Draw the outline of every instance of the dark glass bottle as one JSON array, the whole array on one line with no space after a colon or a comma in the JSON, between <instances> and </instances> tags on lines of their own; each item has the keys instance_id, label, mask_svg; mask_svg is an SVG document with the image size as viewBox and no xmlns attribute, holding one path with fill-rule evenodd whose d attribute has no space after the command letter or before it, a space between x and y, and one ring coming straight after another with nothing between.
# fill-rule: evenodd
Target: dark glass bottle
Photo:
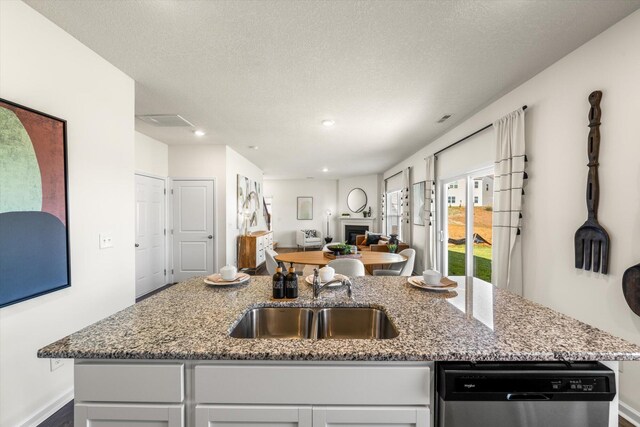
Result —
<instances>
[{"instance_id":1,"label":"dark glass bottle","mask_svg":"<svg viewBox=\"0 0 640 427\"><path fill-rule=\"evenodd\" d=\"M276 272L273 277L272 283L273 297L275 299L280 299L285 298L285 276L282 272L282 268L276 267Z\"/></svg>"},{"instance_id":2,"label":"dark glass bottle","mask_svg":"<svg viewBox=\"0 0 640 427\"><path fill-rule=\"evenodd\" d=\"M295 268L290 267L286 276L285 281L285 294L286 298L298 298L298 277L295 272Z\"/></svg>"}]
</instances>

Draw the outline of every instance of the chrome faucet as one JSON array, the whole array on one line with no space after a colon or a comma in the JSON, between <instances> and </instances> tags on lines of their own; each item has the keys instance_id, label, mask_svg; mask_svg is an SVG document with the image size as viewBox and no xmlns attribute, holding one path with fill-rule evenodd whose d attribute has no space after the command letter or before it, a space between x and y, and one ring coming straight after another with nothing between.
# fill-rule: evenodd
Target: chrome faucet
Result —
<instances>
[{"instance_id":1,"label":"chrome faucet","mask_svg":"<svg viewBox=\"0 0 640 427\"><path fill-rule=\"evenodd\" d=\"M317 268L314 269L313 288L313 296L314 300L318 298L320 294L327 289L329 289L329 286L338 283L342 283L338 288L347 287L347 294L349 299L353 299L352 294L352 284L349 278L341 279L334 279L330 281L320 285L319 272Z\"/></svg>"}]
</instances>

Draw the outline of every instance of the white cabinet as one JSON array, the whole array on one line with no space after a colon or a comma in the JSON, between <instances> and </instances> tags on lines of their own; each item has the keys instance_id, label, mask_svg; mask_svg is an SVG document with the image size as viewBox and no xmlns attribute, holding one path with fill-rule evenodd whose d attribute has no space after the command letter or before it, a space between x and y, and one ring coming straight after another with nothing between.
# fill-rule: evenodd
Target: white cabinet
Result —
<instances>
[{"instance_id":1,"label":"white cabinet","mask_svg":"<svg viewBox=\"0 0 640 427\"><path fill-rule=\"evenodd\" d=\"M197 405L196 410L196 420L195 427L220 427L232 425L241 425L245 427L339 427L353 426L396 427L429 427L430 419L429 409L425 407L405 407L339 406L327 407L259 405Z\"/></svg>"},{"instance_id":2,"label":"white cabinet","mask_svg":"<svg viewBox=\"0 0 640 427\"><path fill-rule=\"evenodd\" d=\"M363 407L313 407L313 427L333 427L356 426L393 427L429 427L430 423L430 413L428 407Z\"/></svg>"},{"instance_id":3,"label":"white cabinet","mask_svg":"<svg viewBox=\"0 0 640 427\"><path fill-rule=\"evenodd\" d=\"M255 426L264 427L312 427L312 409L308 406L279 406L271 405L267 406L247 405L196 405L196 420L195 427L226 427L232 425L236 426L251 427Z\"/></svg>"},{"instance_id":4,"label":"white cabinet","mask_svg":"<svg viewBox=\"0 0 640 427\"><path fill-rule=\"evenodd\" d=\"M247 361L102 361L75 361L75 427L365 427L429 427L431 422L430 410L433 399L432 362L272 362Z\"/></svg>"},{"instance_id":5,"label":"white cabinet","mask_svg":"<svg viewBox=\"0 0 640 427\"><path fill-rule=\"evenodd\" d=\"M169 405L137 404L119 404L77 403L74 409L74 427L130 427L134 425L148 427L184 427L184 408L183 404Z\"/></svg>"}]
</instances>

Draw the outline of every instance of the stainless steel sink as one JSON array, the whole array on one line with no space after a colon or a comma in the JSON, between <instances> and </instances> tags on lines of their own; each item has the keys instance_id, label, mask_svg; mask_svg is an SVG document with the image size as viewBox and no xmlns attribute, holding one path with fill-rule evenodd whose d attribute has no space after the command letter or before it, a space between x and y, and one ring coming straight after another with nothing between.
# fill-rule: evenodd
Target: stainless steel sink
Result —
<instances>
[{"instance_id":1,"label":"stainless steel sink","mask_svg":"<svg viewBox=\"0 0 640 427\"><path fill-rule=\"evenodd\" d=\"M250 309L231 332L230 336L236 338L312 338L312 330L314 313L312 309L288 307L286 308L263 308Z\"/></svg>"},{"instance_id":2,"label":"stainless steel sink","mask_svg":"<svg viewBox=\"0 0 640 427\"><path fill-rule=\"evenodd\" d=\"M372 308L349 307L311 308L283 307L262 307L249 310L232 330L230 336L234 338L270 338L293 339L388 339L398 337L398 331L383 310Z\"/></svg>"},{"instance_id":3,"label":"stainless steel sink","mask_svg":"<svg viewBox=\"0 0 640 427\"><path fill-rule=\"evenodd\" d=\"M398 336L397 330L384 311L374 308L351 308L335 307L320 310L317 314L318 338L321 339L390 339Z\"/></svg>"}]
</instances>

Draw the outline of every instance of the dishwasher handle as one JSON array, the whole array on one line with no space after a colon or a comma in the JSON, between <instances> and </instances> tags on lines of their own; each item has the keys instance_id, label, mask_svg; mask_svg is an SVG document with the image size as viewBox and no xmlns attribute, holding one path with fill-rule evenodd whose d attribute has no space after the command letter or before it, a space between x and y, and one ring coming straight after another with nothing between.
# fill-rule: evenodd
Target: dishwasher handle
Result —
<instances>
[{"instance_id":1,"label":"dishwasher handle","mask_svg":"<svg viewBox=\"0 0 640 427\"><path fill-rule=\"evenodd\" d=\"M541 401L550 400L549 396L544 394L524 393L510 393L506 395L508 401Z\"/></svg>"}]
</instances>

